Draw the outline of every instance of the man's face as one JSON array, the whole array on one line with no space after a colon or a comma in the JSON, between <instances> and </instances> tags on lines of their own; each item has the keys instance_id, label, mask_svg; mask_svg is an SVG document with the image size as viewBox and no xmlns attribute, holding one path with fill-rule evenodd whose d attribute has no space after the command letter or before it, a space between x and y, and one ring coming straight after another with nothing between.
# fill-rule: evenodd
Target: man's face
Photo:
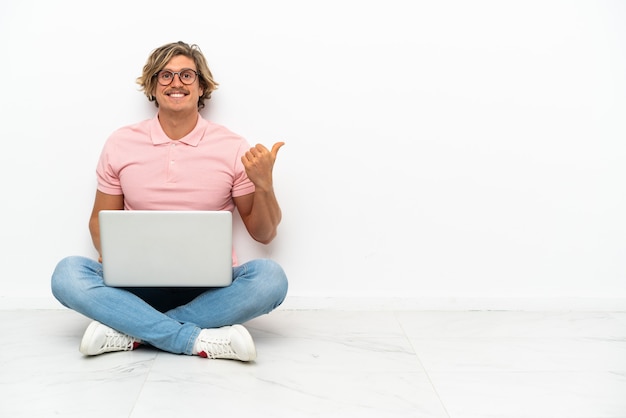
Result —
<instances>
[{"instance_id":1,"label":"man's face","mask_svg":"<svg viewBox=\"0 0 626 418\"><path fill-rule=\"evenodd\" d=\"M155 90L155 96L161 110L178 112L185 111L198 111L198 99L203 93L199 83L199 77L195 77L196 79L190 84L185 84L181 79L181 74L176 74L172 77L170 85L164 86L157 83ZM194 62L191 58L180 55L172 58L167 64L163 70L168 70L173 73L177 73L186 69L197 70Z\"/></svg>"}]
</instances>

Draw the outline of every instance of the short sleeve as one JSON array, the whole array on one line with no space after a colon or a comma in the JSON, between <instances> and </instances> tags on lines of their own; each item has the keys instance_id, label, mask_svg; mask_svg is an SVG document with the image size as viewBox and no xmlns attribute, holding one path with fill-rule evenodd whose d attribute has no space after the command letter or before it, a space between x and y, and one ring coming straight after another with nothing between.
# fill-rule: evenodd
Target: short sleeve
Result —
<instances>
[{"instance_id":1,"label":"short sleeve","mask_svg":"<svg viewBox=\"0 0 626 418\"><path fill-rule=\"evenodd\" d=\"M248 151L249 147L248 143L244 141L238 150L235 161L235 166L234 179L232 191L232 196L235 197L243 196L255 192L255 187L246 174L245 169L241 160L242 156Z\"/></svg>"},{"instance_id":2,"label":"short sleeve","mask_svg":"<svg viewBox=\"0 0 626 418\"><path fill-rule=\"evenodd\" d=\"M111 149L113 145L110 139L105 143L96 168L97 180L97 186L98 190L104 193L114 195L119 195L123 194L120 181L119 176L113 166L111 159L113 154Z\"/></svg>"}]
</instances>

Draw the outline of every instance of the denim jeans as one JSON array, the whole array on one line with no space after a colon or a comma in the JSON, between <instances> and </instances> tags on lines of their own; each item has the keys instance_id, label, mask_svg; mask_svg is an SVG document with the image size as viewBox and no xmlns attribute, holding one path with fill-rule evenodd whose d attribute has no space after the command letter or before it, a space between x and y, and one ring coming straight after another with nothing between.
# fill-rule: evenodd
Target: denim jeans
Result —
<instances>
[{"instance_id":1,"label":"denim jeans","mask_svg":"<svg viewBox=\"0 0 626 418\"><path fill-rule=\"evenodd\" d=\"M106 286L103 281L101 263L86 257L72 256L59 261L51 278L52 293L61 304L86 316L162 350L180 354L192 354L193 345L202 328L214 328L241 323L270 312L281 304L286 297L288 285L284 271L276 262L266 259L253 260L233 268L233 282L230 286L221 288L117 288Z\"/></svg>"}]
</instances>

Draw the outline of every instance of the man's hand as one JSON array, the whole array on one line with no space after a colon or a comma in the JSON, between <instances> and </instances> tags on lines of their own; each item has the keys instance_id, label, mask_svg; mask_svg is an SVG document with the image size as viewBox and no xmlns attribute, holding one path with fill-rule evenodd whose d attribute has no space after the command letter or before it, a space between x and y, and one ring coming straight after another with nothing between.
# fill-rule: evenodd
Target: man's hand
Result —
<instances>
[{"instance_id":1,"label":"man's hand","mask_svg":"<svg viewBox=\"0 0 626 418\"><path fill-rule=\"evenodd\" d=\"M261 144L257 144L244 154L241 159L249 179L253 182L256 188L263 190L271 190L273 187L272 173L274 164L277 156L278 150L286 143L282 142L277 142L272 147L271 151Z\"/></svg>"}]
</instances>

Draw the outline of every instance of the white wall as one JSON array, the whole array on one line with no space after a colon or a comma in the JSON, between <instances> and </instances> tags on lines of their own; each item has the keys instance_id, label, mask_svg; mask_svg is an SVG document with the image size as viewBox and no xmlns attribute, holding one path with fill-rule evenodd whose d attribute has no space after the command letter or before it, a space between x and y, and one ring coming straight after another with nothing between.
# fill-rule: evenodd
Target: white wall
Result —
<instances>
[{"instance_id":1,"label":"white wall","mask_svg":"<svg viewBox=\"0 0 626 418\"><path fill-rule=\"evenodd\" d=\"M389 1L345 0L191 1L188 11L178 2L155 0L91 2L64 0L4 0L0 5L1 96L0 109L3 149L0 155L0 176L3 180L0 250L0 306L59 306L49 293L49 277L58 259L71 254L94 255L86 227L95 191L94 167L103 142L115 128L152 116L155 110L137 90L135 80L152 48L177 40L200 44L220 85L203 115L247 137L251 143L285 141L275 168L275 185L285 215L276 241L266 248L249 241L238 223L236 239L241 259L270 255L284 266L292 282L287 307L411 307L427 309L526 309L545 308L626 309L626 201L623 181L626 177L626 3L615 1Z\"/></svg>"}]
</instances>

